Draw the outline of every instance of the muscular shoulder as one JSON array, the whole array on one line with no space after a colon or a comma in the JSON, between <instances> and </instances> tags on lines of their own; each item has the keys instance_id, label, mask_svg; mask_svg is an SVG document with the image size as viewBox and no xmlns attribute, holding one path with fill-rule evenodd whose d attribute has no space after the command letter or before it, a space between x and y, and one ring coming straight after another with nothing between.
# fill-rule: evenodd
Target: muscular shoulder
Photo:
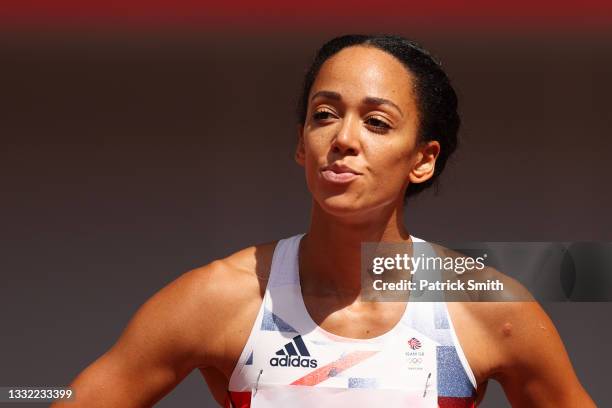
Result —
<instances>
[{"instance_id":1,"label":"muscular shoulder","mask_svg":"<svg viewBox=\"0 0 612 408\"><path fill-rule=\"evenodd\" d=\"M227 336L228 330L251 324L248 319L253 318L261 301L260 294L267 278L266 274L273 249L273 243L248 248L223 259L185 273L155 294L140 307L129 323L119 339L112 348L82 371L72 384L80 398L78 406L151 406L168 392L196 367L219 369L225 373L240 353L239 345ZM109 392L100 393L101 388ZM139 389L135 395L133 389Z\"/></svg>"},{"instance_id":2,"label":"muscular shoulder","mask_svg":"<svg viewBox=\"0 0 612 408\"><path fill-rule=\"evenodd\" d=\"M538 349L541 334L555 332L555 328L537 302L533 300L527 289L517 281L492 268L488 267L475 275L468 273L458 279L465 281L471 279L482 282L491 281L503 282L504 291L492 292L473 292L456 302L447 303L459 338L477 377L481 383L490 378L494 378L512 366L516 366L534 350Z\"/></svg>"},{"instance_id":3,"label":"muscular shoulder","mask_svg":"<svg viewBox=\"0 0 612 408\"><path fill-rule=\"evenodd\" d=\"M553 323L544 311L519 282L492 268L485 268L474 273L467 273L455 279L462 280L473 279L478 282L498 281L503 283L503 291L499 292L493 291L462 294L460 301L449 303L449 309L456 331L479 385L484 385L488 379L492 378L500 382L512 406L547 406L554 400L556 407L595 406L581 385L575 374L561 339Z\"/></svg>"},{"instance_id":4,"label":"muscular shoulder","mask_svg":"<svg viewBox=\"0 0 612 408\"><path fill-rule=\"evenodd\" d=\"M207 361L210 362L226 352L228 333L238 337L243 333L248 331L256 315L264 293L270 269L272 256L276 243L274 242L249 247L234 253L229 256L188 272L178 280L177 284L185 286L180 295L184 297L181 301L186 304L186 308L197 317L194 323L199 329L194 331L195 335L201 334L206 336L208 340Z\"/></svg>"},{"instance_id":5,"label":"muscular shoulder","mask_svg":"<svg viewBox=\"0 0 612 408\"><path fill-rule=\"evenodd\" d=\"M538 360L544 358L553 343L558 352L564 351L556 330L552 322L536 301L528 299L528 293L520 283L506 277L506 293L495 301L473 301L448 303L459 336L467 353L471 356L481 381L491 378L498 378L506 373L518 370L526 369ZM490 276L495 277L500 273L493 271Z\"/></svg>"},{"instance_id":6,"label":"muscular shoulder","mask_svg":"<svg viewBox=\"0 0 612 408\"><path fill-rule=\"evenodd\" d=\"M187 294L209 303L213 303L220 308L231 306L234 302L238 305L242 302L246 301L259 294L263 294L267 281L275 243L267 243L249 247L234 253L225 258L213 261L209 264L188 272L178 280L184 280Z\"/></svg>"},{"instance_id":7,"label":"muscular shoulder","mask_svg":"<svg viewBox=\"0 0 612 408\"><path fill-rule=\"evenodd\" d=\"M228 344L228 332L238 336L249 329L257 313L266 285L271 259L275 244L267 243L246 248L231 255L185 273L162 289L148 300L138 311L128 326L120 343L141 345L145 343L151 344L151 351L160 356L171 356L183 362L187 369L198 367L218 366L227 360L226 356L232 351L232 346Z\"/></svg>"}]
</instances>

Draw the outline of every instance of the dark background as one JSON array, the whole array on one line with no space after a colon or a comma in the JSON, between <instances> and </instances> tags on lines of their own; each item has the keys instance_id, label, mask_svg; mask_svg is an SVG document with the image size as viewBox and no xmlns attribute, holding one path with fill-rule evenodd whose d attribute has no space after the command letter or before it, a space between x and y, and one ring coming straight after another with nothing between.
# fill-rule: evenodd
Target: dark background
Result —
<instances>
[{"instance_id":1,"label":"dark background","mask_svg":"<svg viewBox=\"0 0 612 408\"><path fill-rule=\"evenodd\" d=\"M542 30L534 23L526 31L514 26L499 31L489 19L485 29L451 27L442 32L426 25L361 26L357 24L278 30L268 28L197 30L111 29L16 27L3 31L0 40L0 256L0 322L0 386L64 385L113 344L135 311L151 295L184 272L247 246L304 232L308 226L310 199L301 168L292 161L296 136L294 107L305 66L323 41L348 31L389 31L414 38L440 58L459 92L462 117L461 146L442 176L439 193L429 191L410 201L405 212L410 233L430 241L612 241L610 174L610 92L612 88L612 29L556 26ZM599 406L612 406L608 378L611 303L544 303L562 337L580 380ZM214 406L197 370L156 406L163 407ZM491 383L483 407L507 407L500 387Z\"/></svg>"}]
</instances>

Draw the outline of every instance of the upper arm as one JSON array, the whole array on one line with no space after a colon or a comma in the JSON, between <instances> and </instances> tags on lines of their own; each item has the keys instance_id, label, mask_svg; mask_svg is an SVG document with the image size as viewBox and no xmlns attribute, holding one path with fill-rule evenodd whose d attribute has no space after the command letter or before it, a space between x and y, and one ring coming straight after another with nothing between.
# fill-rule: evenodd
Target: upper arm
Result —
<instances>
[{"instance_id":1,"label":"upper arm","mask_svg":"<svg viewBox=\"0 0 612 408\"><path fill-rule=\"evenodd\" d=\"M560 408L568 407L594 407L594 404L578 380L561 339L552 322L536 301L504 304L503 306L508 314L497 339L503 344L504 355L499 372L494 376L501 384L512 406L529 407L537 407L552 406Z\"/></svg>"},{"instance_id":2,"label":"upper arm","mask_svg":"<svg viewBox=\"0 0 612 408\"><path fill-rule=\"evenodd\" d=\"M135 314L115 345L78 375L71 385L75 392L75 401L66 403L66 407L76 408L85 407L149 407L160 399L196 367L205 366L219 341L218 316L216 309L215 293L214 266L208 266L185 274L149 299ZM63 404L53 405L60 408Z\"/></svg>"},{"instance_id":3,"label":"upper arm","mask_svg":"<svg viewBox=\"0 0 612 408\"><path fill-rule=\"evenodd\" d=\"M482 384L489 378L494 378L500 382L512 406L521 407L544 407L553 406L557 408L591 407L595 406L577 378L560 337L552 322L524 286L514 279L490 267L486 267L483 271L473 271L457 276L451 271L447 277L462 280L474 279L482 282L498 280L503 283L503 291L479 291L460 293L463 297L457 298L464 307L459 310L460 314L456 318L471 330L463 330L460 325L461 337L469 339L467 343L469 354L476 363L478 378ZM461 256L456 252L440 247L439 251L445 255Z\"/></svg>"}]
</instances>

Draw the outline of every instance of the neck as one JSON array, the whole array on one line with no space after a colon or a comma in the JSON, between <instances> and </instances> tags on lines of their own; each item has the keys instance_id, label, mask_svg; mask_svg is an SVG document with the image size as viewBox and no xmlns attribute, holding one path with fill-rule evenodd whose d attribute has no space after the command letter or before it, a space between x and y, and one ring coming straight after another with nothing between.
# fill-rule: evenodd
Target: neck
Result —
<instances>
[{"instance_id":1,"label":"neck","mask_svg":"<svg viewBox=\"0 0 612 408\"><path fill-rule=\"evenodd\" d=\"M400 201L391 206L378 208L367 215L363 215L356 221L354 216L349 219L332 215L325 211L313 200L310 227L300 246L300 277L303 293L318 295L325 295L334 294L339 297L357 297L361 289L361 243L366 242L408 242L411 238L404 225L403 208L403 202Z\"/></svg>"}]
</instances>

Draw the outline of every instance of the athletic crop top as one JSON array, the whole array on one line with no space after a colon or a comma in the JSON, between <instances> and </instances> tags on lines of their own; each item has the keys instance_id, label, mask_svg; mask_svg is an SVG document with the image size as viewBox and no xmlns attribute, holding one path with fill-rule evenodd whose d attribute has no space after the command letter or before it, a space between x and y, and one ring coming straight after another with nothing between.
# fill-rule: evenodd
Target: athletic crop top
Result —
<instances>
[{"instance_id":1,"label":"athletic crop top","mask_svg":"<svg viewBox=\"0 0 612 408\"><path fill-rule=\"evenodd\" d=\"M231 376L225 403L225 408L316 407L416 407L471 408L475 407L476 385L475 379L457 339L445 302L408 302L400 320L391 330L377 337L368 339L354 339L335 335L324 330L313 321L306 308L301 293L298 262L299 243L304 233L279 241L274 251L269 278L263 301L247 341ZM425 242L412 236L413 242Z\"/></svg>"}]
</instances>

